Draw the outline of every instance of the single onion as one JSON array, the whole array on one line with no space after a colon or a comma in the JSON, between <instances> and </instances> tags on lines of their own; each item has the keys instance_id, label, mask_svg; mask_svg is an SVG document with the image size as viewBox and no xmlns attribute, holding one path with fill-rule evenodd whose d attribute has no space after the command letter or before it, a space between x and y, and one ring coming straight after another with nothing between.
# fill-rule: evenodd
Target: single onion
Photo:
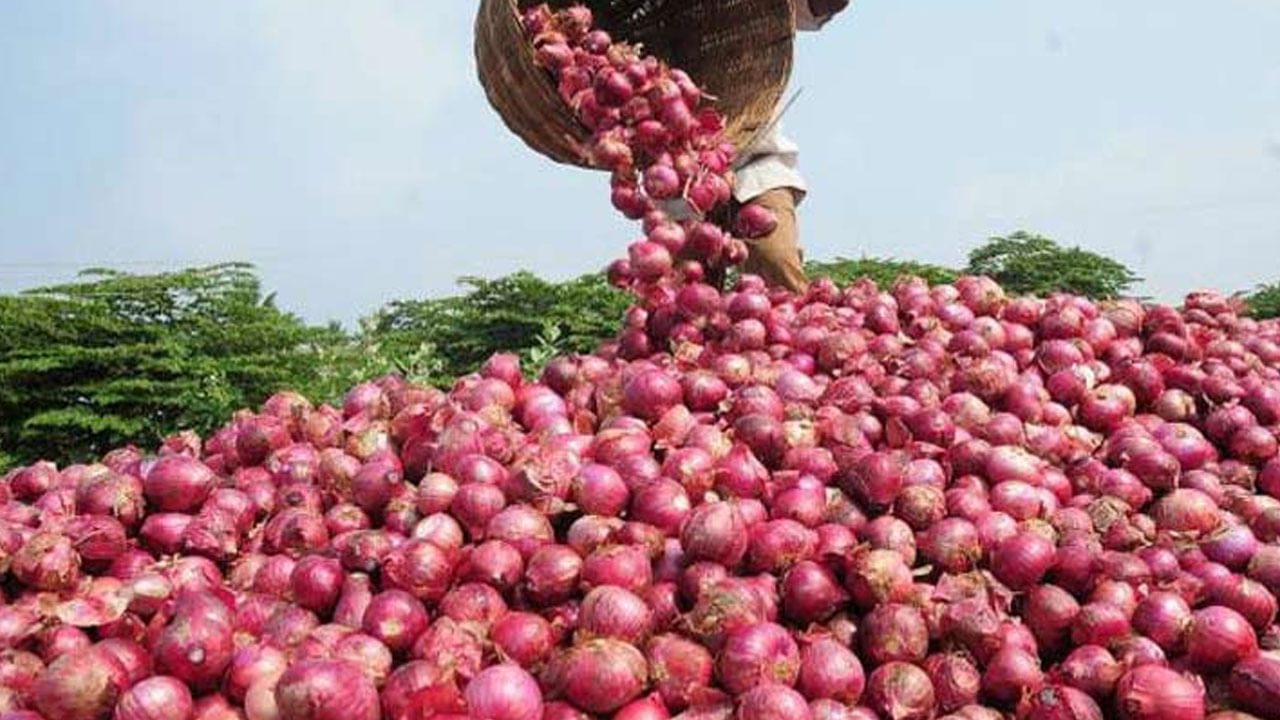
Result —
<instances>
[{"instance_id":1,"label":"single onion","mask_svg":"<svg viewBox=\"0 0 1280 720\"><path fill-rule=\"evenodd\" d=\"M1210 606L1197 611L1192 616L1186 635L1187 656L1192 665L1207 672L1225 670L1240 660L1258 653L1257 638L1252 627L1246 619L1236 611L1220 606Z\"/></svg>"},{"instance_id":2,"label":"single onion","mask_svg":"<svg viewBox=\"0 0 1280 720\"><path fill-rule=\"evenodd\" d=\"M776 683L763 683L753 687L738 698L738 706L735 715L736 720L811 720L811 713L808 705L803 696L787 686Z\"/></svg>"},{"instance_id":3,"label":"single onion","mask_svg":"<svg viewBox=\"0 0 1280 720\"><path fill-rule=\"evenodd\" d=\"M646 647L649 671L655 688L666 706L677 711L686 709L711 682L714 664L710 652L703 646L676 635L668 634L656 636L650 640Z\"/></svg>"},{"instance_id":4,"label":"single onion","mask_svg":"<svg viewBox=\"0 0 1280 720\"><path fill-rule=\"evenodd\" d=\"M1261 717L1273 716L1280 707L1280 659L1267 655L1259 655L1239 661L1230 671L1229 682L1230 695L1234 704Z\"/></svg>"},{"instance_id":5,"label":"single onion","mask_svg":"<svg viewBox=\"0 0 1280 720\"><path fill-rule=\"evenodd\" d=\"M796 687L805 697L811 700L826 698L845 703L857 703L866 685L862 666L855 654L843 645L831 639L819 639L805 646L801 652L800 668Z\"/></svg>"},{"instance_id":6,"label":"single onion","mask_svg":"<svg viewBox=\"0 0 1280 720\"><path fill-rule=\"evenodd\" d=\"M620 708L639 696L648 681L648 669L644 656L634 646L617 640L602 639L588 641L571 648L566 655L557 661L557 666L552 672L557 690L574 705L593 713L610 713Z\"/></svg>"},{"instance_id":7,"label":"single onion","mask_svg":"<svg viewBox=\"0 0 1280 720\"><path fill-rule=\"evenodd\" d=\"M754 685L763 682L775 682L790 686L796 683L800 667L800 652L795 642L784 628L772 623L761 623L736 630L728 634L716 664L717 674L722 686L732 694L741 694Z\"/></svg>"},{"instance_id":8,"label":"single onion","mask_svg":"<svg viewBox=\"0 0 1280 720\"><path fill-rule=\"evenodd\" d=\"M882 717L897 720L927 720L936 714L936 702L934 689L928 675L916 665L900 662L891 662L876 668L868 678L867 687L868 705Z\"/></svg>"},{"instance_id":9,"label":"single onion","mask_svg":"<svg viewBox=\"0 0 1280 720\"><path fill-rule=\"evenodd\" d=\"M190 691L180 680L167 676L153 676L134 685L121 696L115 708L114 720L187 720L193 712L193 701Z\"/></svg>"},{"instance_id":10,"label":"single onion","mask_svg":"<svg viewBox=\"0 0 1280 720\"><path fill-rule=\"evenodd\" d=\"M523 612L513 612L506 615L495 623L490 632L490 639L501 658L512 661L523 667L535 667L547 658L553 649L555 639L550 623L539 615Z\"/></svg>"},{"instance_id":11,"label":"single onion","mask_svg":"<svg viewBox=\"0 0 1280 720\"><path fill-rule=\"evenodd\" d=\"M981 675L973 663L964 654L954 653L945 653L928 656L922 665L933 686L939 709L944 712L953 712L976 701L981 687Z\"/></svg>"},{"instance_id":12,"label":"single onion","mask_svg":"<svg viewBox=\"0 0 1280 720\"><path fill-rule=\"evenodd\" d=\"M515 665L502 664L489 667L479 673L467 686L464 696L471 717L486 720L539 720L542 715L542 694L536 681L526 671Z\"/></svg>"},{"instance_id":13,"label":"single onion","mask_svg":"<svg viewBox=\"0 0 1280 720\"><path fill-rule=\"evenodd\" d=\"M126 677L124 669L114 658L94 647L67 653L54 661L32 686L30 696L31 705L46 718L57 718L61 720L100 720L108 715L125 689Z\"/></svg>"},{"instance_id":14,"label":"single onion","mask_svg":"<svg viewBox=\"0 0 1280 720\"><path fill-rule=\"evenodd\" d=\"M275 697L281 720L377 720L381 717L378 693L372 681L356 666L345 661L329 660L308 660L292 664L281 676L275 690Z\"/></svg>"},{"instance_id":15,"label":"single onion","mask_svg":"<svg viewBox=\"0 0 1280 720\"><path fill-rule=\"evenodd\" d=\"M1124 675L1116 685L1115 704L1122 720L1181 720L1204 717L1204 692L1196 683L1176 671L1155 665L1144 665L1133 669Z\"/></svg>"},{"instance_id":16,"label":"single onion","mask_svg":"<svg viewBox=\"0 0 1280 720\"><path fill-rule=\"evenodd\" d=\"M1019 709L1019 717L1029 720L1103 720L1103 713L1097 702L1087 694L1073 687L1065 685L1048 685L1030 694Z\"/></svg>"},{"instance_id":17,"label":"single onion","mask_svg":"<svg viewBox=\"0 0 1280 720\"><path fill-rule=\"evenodd\" d=\"M639 646L653 628L653 614L642 598L623 588L604 584L588 592L582 602L579 621L579 632L585 638L613 638Z\"/></svg>"},{"instance_id":18,"label":"single onion","mask_svg":"<svg viewBox=\"0 0 1280 720\"><path fill-rule=\"evenodd\" d=\"M422 603L410 593L396 589L390 589L373 596L363 616L361 627L362 631L384 643L394 653L402 655L410 649L417 638L426 630L428 623L428 614Z\"/></svg>"},{"instance_id":19,"label":"single onion","mask_svg":"<svg viewBox=\"0 0 1280 720\"><path fill-rule=\"evenodd\" d=\"M995 654L987 665L982 677L982 686L984 695L1000 705L1011 706L1027 693L1036 690L1043 681L1043 676L1038 659L1030 653L1020 648L1008 645Z\"/></svg>"}]
</instances>

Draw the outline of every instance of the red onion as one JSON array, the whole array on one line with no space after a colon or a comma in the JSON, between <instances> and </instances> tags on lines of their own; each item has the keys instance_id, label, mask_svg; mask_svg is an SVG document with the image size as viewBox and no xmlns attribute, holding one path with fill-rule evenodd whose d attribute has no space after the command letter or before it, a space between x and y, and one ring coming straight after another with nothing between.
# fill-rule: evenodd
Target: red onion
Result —
<instances>
[{"instance_id":1,"label":"red onion","mask_svg":"<svg viewBox=\"0 0 1280 720\"><path fill-rule=\"evenodd\" d=\"M41 642L40 655L44 662L50 663L57 658L68 653L89 648L93 644L92 641L84 631L76 627L65 625L52 628L42 633L40 638Z\"/></svg>"},{"instance_id":2,"label":"red onion","mask_svg":"<svg viewBox=\"0 0 1280 720\"><path fill-rule=\"evenodd\" d=\"M193 700L190 692L184 684L176 678L165 676L154 676L137 683L121 696L116 706L114 716L115 720L187 720L193 712Z\"/></svg>"},{"instance_id":3,"label":"red onion","mask_svg":"<svg viewBox=\"0 0 1280 720\"><path fill-rule=\"evenodd\" d=\"M1071 652L1058 666L1054 671L1055 679L1082 690L1096 699L1102 699L1110 696L1124 670L1110 653L1104 648L1094 645L1082 645Z\"/></svg>"},{"instance_id":4,"label":"red onion","mask_svg":"<svg viewBox=\"0 0 1280 720\"><path fill-rule=\"evenodd\" d=\"M437 606L441 615L460 622L473 622L486 628L508 613L508 608L501 594L493 587L480 583L465 583L455 587L447 593Z\"/></svg>"},{"instance_id":5,"label":"red onion","mask_svg":"<svg viewBox=\"0 0 1280 720\"><path fill-rule=\"evenodd\" d=\"M734 694L741 694L754 685L763 682L777 682L789 686L795 684L800 668L799 650L789 633L782 627L772 623L763 623L737 629L727 635L723 648L717 660L717 677L724 688Z\"/></svg>"},{"instance_id":6,"label":"red onion","mask_svg":"<svg viewBox=\"0 0 1280 720\"><path fill-rule=\"evenodd\" d=\"M1181 720L1204 717L1204 694L1202 689L1184 676L1170 669L1153 665L1145 665L1133 669L1123 676L1117 684L1115 701L1120 717L1126 720Z\"/></svg>"},{"instance_id":7,"label":"red onion","mask_svg":"<svg viewBox=\"0 0 1280 720\"><path fill-rule=\"evenodd\" d=\"M650 558L644 548L631 545L618 545L599 548L581 562L581 583L584 588L588 589L604 585L616 585L637 593L652 583L652 568Z\"/></svg>"},{"instance_id":8,"label":"red onion","mask_svg":"<svg viewBox=\"0 0 1280 720\"><path fill-rule=\"evenodd\" d=\"M657 695L651 695L632 702L617 712L614 716L617 720L668 720L670 714Z\"/></svg>"},{"instance_id":9,"label":"red onion","mask_svg":"<svg viewBox=\"0 0 1280 720\"><path fill-rule=\"evenodd\" d=\"M1187 657L1194 666L1205 671L1224 670L1237 662L1258 652L1257 638L1249 622L1236 611L1220 606L1210 606L1195 612L1186 633Z\"/></svg>"},{"instance_id":10,"label":"red onion","mask_svg":"<svg viewBox=\"0 0 1280 720\"><path fill-rule=\"evenodd\" d=\"M287 655L281 650L269 644L253 644L239 648L235 653L225 675L223 686L224 693L233 700L242 703L249 688L260 680L268 679L273 680L279 677L289 665Z\"/></svg>"},{"instance_id":11,"label":"red onion","mask_svg":"<svg viewBox=\"0 0 1280 720\"><path fill-rule=\"evenodd\" d=\"M32 706L46 718L56 718L68 720L100 720L108 715L125 688L126 678L125 671L113 657L92 646L66 654L52 663L31 687L30 700Z\"/></svg>"},{"instance_id":12,"label":"red onion","mask_svg":"<svg viewBox=\"0 0 1280 720\"><path fill-rule=\"evenodd\" d=\"M1230 694L1232 702L1243 709L1263 717L1274 715L1280 704L1280 660L1268 655L1260 655L1240 661L1230 671L1229 682Z\"/></svg>"},{"instance_id":13,"label":"red onion","mask_svg":"<svg viewBox=\"0 0 1280 720\"><path fill-rule=\"evenodd\" d=\"M615 711L638 697L648 680L647 664L643 655L634 646L615 640L604 639L589 641L575 646L556 663L557 667L553 670L554 686L573 705L593 713L607 713Z\"/></svg>"},{"instance_id":14,"label":"red onion","mask_svg":"<svg viewBox=\"0 0 1280 720\"><path fill-rule=\"evenodd\" d=\"M856 604L860 607L868 609L880 604L902 600L909 591L912 583L910 570L900 554L887 550L871 550L854 556L845 577L846 586Z\"/></svg>"},{"instance_id":15,"label":"red onion","mask_svg":"<svg viewBox=\"0 0 1280 720\"><path fill-rule=\"evenodd\" d=\"M1019 648L1007 646L994 655L984 671L982 678L982 686L984 695L996 703L1007 706L1013 705L1025 694L1036 690L1044 680L1038 659L1033 655Z\"/></svg>"},{"instance_id":16,"label":"red onion","mask_svg":"<svg viewBox=\"0 0 1280 720\"><path fill-rule=\"evenodd\" d=\"M456 677L450 669L436 663L423 661L412 661L397 668L389 677L382 693L382 708L385 715L390 718L413 717L410 713L425 715L453 713L466 713L462 695L456 684Z\"/></svg>"},{"instance_id":17,"label":"red onion","mask_svg":"<svg viewBox=\"0 0 1280 720\"><path fill-rule=\"evenodd\" d=\"M874 608L864 619L859 633L861 640L863 656L876 665L897 661L914 662L922 661L927 654L929 642L929 632L923 616L917 609L908 605L891 603Z\"/></svg>"},{"instance_id":18,"label":"red onion","mask_svg":"<svg viewBox=\"0 0 1280 720\"><path fill-rule=\"evenodd\" d=\"M653 614L642 598L623 588L605 585L594 588L583 598L579 623L580 633L586 638L613 638L639 646L653 628Z\"/></svg>"},{"instance_id":19,"label":"red onion","mask_svg":"<svg viewBox=\"0 0 1280 720\"><path fill-rule=\"evenodd\" d=\"M1035 532L1023 531L1005 541L998 546L992 556L991 568L993 573L999 580L1015 590L1026 589L1038 583L1053 565L1055 558L1054 544Z\"/></svg>"},{"instance_id":20,"label":"red onion","mask_svg":"<svg viewBox=\"0 0 1280 720\"><path fill-rule=\"evenodd\" d=\"M427 627L428 615L422 603L410 593L396 589L390 589L373 596L363 616L361 627L363 632L381 641L396 654L404 654Z\"/></svg>"},{"instance_id":21,"label":"red onion","mask_svg":"<svg viewBox=\"0 0 1280 720\"><path fill-rule=\"evenodd\" d=\"M915 665L899 662L892 662L876 668L868 678L867 697L869 706L882 717L897 720L927 720L936 714L936 700L933 686L927 674Z\"/></svg>"},{"instance_id":22,"label":"red onion","mask_svg":"<svg viewBox=\"0 0 1280 720\"><path fill-rule=\"evenodd\" d=\"M111 638L101 641L96 645L97 649L113 657L125 671L127 684L131 685L153 674L152 660L146 649L134 640L122 638Z\"/></svg>"},{"instance_id":23,"label":"red onion","mask_svg":"<svg viewBox=\"0 0 1280 720\"><path fill-rule=\"evenodd\" d=\"M649 671L655 688L666 706L677 711L687 708L701 691L705 690L712 680L713 662L711 655L703 646L675 635L660 635L651 639L646 647Z\"/></svg>"},{"instance_id":24,"label":"red onion","mask_svg":"<svg viewBox=\"0 0 1280 720\"><path fill-rule=\"evenodd\" d=\"M445 594L451 581L455 565L447 552L428 542L417 540L409 540L389 553L383 561L381 568L383 583L391 588L404 590L423 602L437 602Z\"/></svg>"},{"instance_id":25,"label":"red onion","mask_svg":"<svg viewBox=\"0 0 1280 720\"><path fill-rule=\"evenodd\" d=\"M290 586L294 600L303 607L319 613L327 613L337 602L342 589L344 575L340 562L334 559L317 556L309 556L303 558L296 564L290 577Z\"/></svg>"},{"instance_id":26,"label":"red onion","mask_svg":"<svg viewBox=\"0 0 1280 720\"><path fill-rule=\"evenodd\" d=\"M490 632L490 637L501 658L512 661L523 667L533 667L538 665L549 656L554 646L554 637L550 624L540 616L524 612L512 612L497 621Z\"/></svg>"},{"instance_id":27,"label":"red onion","mask_svg":"<svg viewBox=\"0 0 1280 720\"><path fill-rule=\"evenodd\" d=\"M1206 533L1214 529L1219 524L1218 508L1211 498L1200 491L1191 489L1178 489L1169 493L1156 504L1153 515L1158 526L1165 530L1186 533Z\"/></svg>"},{"instance_id":28,"label":"red onion","mask_svg":"<svg viewBox=\"0 0 1280 720\"><path fill-rule=\"evenodd\" d=\"M574 501L585 513L609 516L618 515L627 505L629 498L629 490L619 474L608 466L596 464L587 464L581 468L573 486Z\"/></svg>"},{"instance_id":29,"label":"red onion","mask_svg":"<svg viewBox=\"0 0 1280 720\"><path fill-rule=\"evenodd\" d=\"M706 503L693 510L681 531L681 541L689 560L707 560L727 566L733 566L740 562L747 550L748 538L743 520L737 509L730 502Z\"/></svg>"},{"instance_id":30,"label":"red onion","mask_svg":"<svg viewBox=\"0 0 1280 720\"><path fill-rule=\"evenodd\" d=\"M1168 653L1179 652L1183 646L1183 642L1192 620L1191 608L1182 597L1172 592L1157 591L1150 594L1139 603L1132 617L1132 623L1134 630L1152 640Z\"/></svg>"},{"instance_id":31,"label":"red onion","mask_svg":"<svg viewBox=\"0 0 1280 720\"><path fill-rule=\"evenodd\" d=\"M734 716L736 720L812 720L808 704L800 694L785 685L774 683L763 683L742 694L738 701L738 706Z\"/></svg>"},{"instance_id":32,"label":"red onion","mask_svg":"<svg viewBox=\"0 0 1280 720\"><path fill-rule=\"evenodd\" d=\"M217 484L217 478L209 468L198 461L184 455L171 455L158 459L143 479L143 488L148 504L163 512L188 512L201 506Z\"/></svg>"},{"instance_id":33,"label":"red onion","mask_svg":"<svg viewBox=\"0 0 1280 720\"><path fill-rule=\"evenodd\" d=\"M68 537L42 531L29 538L12 557L10 571L17 580L34 589L55 592L70 589L79 579L81 559Z\"/></svg>"},{"instance_id":34,"label":"red onion","mask_svg":"<svg viewBox=\"0 0 1280 720\"><path fill-rule=\"evenodd\" d=\"M473 582L486 583L502 591L510 590L518 583L524 571L523 562L520 552L512 545L501 540L489 540L474 547L459 568L458 573L460 579Z\"/></svg>"},{"instance_id":35,"label":"red onion","mask_svg":"<svg viewBox=\"0 0 1280 720\"><path fill-rule=\"evenodd\" d=\"M540 548L532 555L525 570L525 586L531 600L542 605L550 605L567 600L577 585L583 562L581 556L568 546L548 545Z\"/></svg>"},{"instance_id":36,"label":"red onion","mask_svg":"<svg viewBox=\"0 0 1280 720\"><path fill-rule=\"evenodd\" d=\"M159 634L152 649L157 669L175 677L194 688L202 689L214 687L221 679L223 672L229 664L234 651L229 613L220 599L210 593L188 593L179 598L174 611L174 618Z\"/></svg>"},{"instance_id":37,"label":"red onion","mask_svg":"<svg viewBox=\"0 0 1280 720\"><path fill-rule=\"evenodd\" d=\"M488 720L539 720L542 715L542 695L537 683L527 672L515 665L501 664L485 669L468 684L464 696L467 703L470 717Z\"/></svg>"},{"instance_id":38,"label":"red onion","mask_svg":"<svg viewBox=\"0 0 1280 720\"><path fill-rule=\"evenodd\" d=\"M944 712L953 712L976 701L981 687L981 676L978 670L966 656L957 653L934 654L927 658L922 665L932 684L939 709Z\"/></svg>"},{"instance_id":39,"label":"red onion","mask_svg":"<svg viewBox=\"0 0 1280 720\"><path fill-rule=\"evenodd\" d=\"M840 643L829 639L819 639L805 646L801 652L800 668L796 687L809 700L825 698L833 699L843 703L857 703L866 685L862 666L856 655Z\"/></svg>"},{"instance_id":40,"label":"red onion","mask_svg":"<svg viewBox=\"0 0 1280 720\"><path fill-rule=\"evenodd\" d=\"M1104 716L1100 707L1090 696L1071 686L1059 685L1048 685L1031 694L1020 707L1019 716L1031 720L1102 720Z\"/></svg>"},{"instance_id":41,"label":"red onion","mask_svg":"<svg viewBox=\"0 0 1280 720\"><path fill-rule=\"evenodd\" d=\"M782 613L790 619L799 623L821 622L831 616L847 596L829 569L815 562L803 561L795 565L783 576L781 587Z\"/></svg>"},{"instance_id":42,"label":"red onion","mask_svg":"<svg viewBox=\"0 0 1280 720\"><path fill-rule=\"evenodd\" d=\"M309 660L292 664L280 677L274 693L281 720L377 720L380 716L378 694L371 680L354 665L343 661L325 660Z\"/></svg>"}]
</instances>

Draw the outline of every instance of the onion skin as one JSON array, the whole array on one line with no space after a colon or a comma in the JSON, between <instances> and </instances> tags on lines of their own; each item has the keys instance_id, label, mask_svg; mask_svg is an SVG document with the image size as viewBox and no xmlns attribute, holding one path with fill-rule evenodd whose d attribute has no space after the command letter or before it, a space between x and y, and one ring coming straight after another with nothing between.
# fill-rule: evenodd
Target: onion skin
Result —
<instances>
[{"instance_id":1,"label":"onion skin","mask_svg":"<svg viewBox=\"0 0 1280 720\"><path fill-rule=\"evenodd\" d=\"M1098 704L1087 694L1073 687L1058 685L1050 685L1030 694L1019 709L1019 717L1029 720L1103 720L1102 711Z\"/></svg>"},{"instance_id":2,"label":"onion skin","mask_svg":"<svg viewBox=\"0 0 1280 720\"><path fill-rule=\"evenodd\" d=\"M789 633L783 627L770 623L764 623L738 629L728 635L716 665L717 676L722 686L733 695L741 694L757 684L767 682L779 683L788 686L794 685L798 677L801 663L799 649Z\"/></svg>"},{"instance_id":3,"label":"onion skin","mask_svg":"<svg viewBox=\"0 0 1280 720\"><path fill-rule=\"evenodd\" d=\"M858 657L841 643L829 639L821 639L805 646L801 652L801 662L796 687L807 699L830 699L853 705L860 699L865 687L865 675Z\"/></svg>"},{"instance_id":4,"label":"onion skin","mask_svg":"<svg viewBox=\"0 0 1280 720\"><path fill-rule=\"evenodd\" d=\"M190 692L184 684L175 678L164 676L154 676L136 684L121 696L115 708L113 720L187 720L193 712L193 700Z\"/></svg>"},{"instance_id":5,"label":"onion skin","mask_svg":"<svg viewBox=\"0 0 1280 720\"><path fill-rule=\"evenodd\" d=\"M897 662L891 662L876 668L869 677L867 687L868 705L882 717L892 720L927 720L934 716L936 703L932 684L925 672L912 664Z\"/></svg>"},{"instance_id":6,"label":"onion skin","mask_svg":"<svg viewBox=\"0 0 1280 720\"><path fill-rule=\"evenodd\" d=\"M515 665L503 664L485 669L468 684L464 695L471 717L489 720L538 720L542 713L542 695L537 683L527 672Z\"/></svg>"},{"instance_id":7,"label":"onion skin","mask_svg":"<svg viewBox=\"0 0 1280 720\"><path fill-rule=\"evenodd\" d=\"M705 647L675 634L667 634L653 637L646 646L649 672L655 687L666 706L677 711L686 709L694 700L697 692L703 690L711 683L714 666L712 655Z\"/></svg>"},{"instance_id":8,"label":"onion skin","mask_svg":"<svg viewBox=\"0 0 1280 720\"><path fill-rule=\"evenodd\" d=\"M225 605L212 593L191 593L181 597L176 607L174 620L161 632L152 650L157 668L194 688L213 688L220 682L223 673L230 663L234 650L231 625Z\"/></svg>"},{"instance_id":9,"label":"onion skin","mask_svg":"<svg viewBox=\"0 0 1280 720\"><path fill-rule=\"evenodd\" d=\"M98 649L93 647L69 653L55 660L31 687L31 703L45 718L59 718L67 720L100 720L108 715L124 689L125 675L123 667L112 657Z\"/></svg>"},{"instance_id":10,"label":"onion skin","mask_svg":"<svg viewBox=\"0 0 1280 720\"><path fill-rule=\"evenodd\" d=\"M780 720L784 718L794 718L798 720L811 720L811 713L808 704L800 694L787 686L774 683L764 683L754 687L742 695L738 701L738 706L734 716L736 720Z\"/></svg>"},{"instance_id":11,"label":"onion skin","mask_svg":"<svg viewBox=\"0 0 1280 720\"><path fill-rule=\"evenodd\" d=\"M1225 670L1237 662L1258 652L1257 638L1247 620L1237 612L1221 606L1212 606L1194 612L1186 638L1188 660L1195 666L1209 672Z\"/></svg>"},{"instance_id":12,"label":"onion skin","mask_svg":"<svg viewBox=\"0 0 1280 720\"><path fill-rule=\"evenodd\" d=\"M1203 718L1205 713L1204 694L1200 687L1180 674L1170 669L1152 665L1145 665L1132 669L1119 680L1116 690L1116 707L1122 720L1181 720L1185 718Z\"/></svg>"},{"instance_id":13,"label":"onion skin","mask_svg":"<svg viewBox=\"0 0 1280 720\"><path fill-rule=\"evenodd\" d=\"M1229 681L1230 695L1233 702L1240 707L1261 717L1274 716L1280 708L1280 660L1266 655L1259 655L1243 660L1236 664L1230 672Z\"/></svg>"},{"instance_id":14,"label":"onion skin","mask_svg":"<svg viewBox=\"0 0 1280 720\"><path fill-rule=\"evenodd\" d=\"M619 641L606 639L589 641L576 646L556 662L557 667L553 674L557 690L575 706L593 713L610 713L620 708L639 696L648 680L648 665L643 655L633 646Z\"/></svg>"},{"instance_id":15,"label":"onion skin","mask_svg":"<svg viewBox=\"0 0 1280 720\"><path fill-rule=\"evenodd\" d=\"M342 661L308 660L291 665L280 677L274 693L281 720L377 720L381 717L378 693L371 680L355 666Z\"/></svg>"}]
</instances>

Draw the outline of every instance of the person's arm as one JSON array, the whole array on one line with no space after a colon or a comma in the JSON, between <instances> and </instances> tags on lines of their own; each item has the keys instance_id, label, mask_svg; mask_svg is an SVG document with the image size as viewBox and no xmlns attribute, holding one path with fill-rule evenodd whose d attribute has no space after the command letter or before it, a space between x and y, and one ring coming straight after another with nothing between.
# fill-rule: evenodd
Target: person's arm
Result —
<instances>
[{"instance_id":1,"label":"person's arm","mask_svg":"<svg viewBox=\"0 0 1280 720\"><path fill-rule=\"evenodd\" d=\"M829 20L848 6L850 0L792 0L795 11L797 29L803 31L818 31Z\"/></svg>"}]
</instances>

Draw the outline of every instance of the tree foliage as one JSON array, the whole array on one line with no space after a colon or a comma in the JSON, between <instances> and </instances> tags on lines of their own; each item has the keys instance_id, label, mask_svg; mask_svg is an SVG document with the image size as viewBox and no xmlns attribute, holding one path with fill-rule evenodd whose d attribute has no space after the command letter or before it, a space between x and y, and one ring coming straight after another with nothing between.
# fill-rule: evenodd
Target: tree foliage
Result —
<instances>
[{"instance_id":1,"label":"tree foliage","mask_svg":"<svg viewBox=\"0 0 1280 720\"><path fill-rule=\"evenodd\" d=\"M259 281L248 265L229 264L156 275L134 275L102 270L88 270L75 282L0 298L0 450L14 460L50 457L65 460L94 456L126 442L154 442L162 433L182 428L207 429L241 406L254 404L278 389L291 386L307 391L316 347L331 344L339 333L330 329L310 328L263 296Z\"/></svg>"},{"instance_id":2,"label":"tree foliage","mask_svg":"<svg viewBox=\"0 0 1280 720\"><path fill-rule=\"evenodd\" d=\"M889 288L896 279L904 275L918 276L933 284L949 283L955 280L959 273L954 270L937 265L886 258L864 257L857 259L838 257L829 261L811 261L806 264L806 274L813 278L824 276L829 277L839 285L843 286L859 278L866 277L875 281L880 288Z\"/></svg>"},{"instance_id":3,"label":"tree foliage","mask_svg":"<svg viewBox=\"0 0 1280 720\"><path fill-rule=\"evenodd\" d=\"M601 341L616 334L628 302L626 295L608 285L600 274L586 275L557 284L524 271L493 279L466 277L459 281L468 291L456 296L437 299L397 301L390 304L372 318L366 330L394 357L427 346L434 350L439 361L438 372L443 380L472 372L494 352L514 352L522 355L527 369L534 369L558 353L592 351Z\"/></svg>"},{"instance_id":4,"label":"tree foliage","mask_svg":"<svg viewBox=\"0 0 1280 720\"><path fill-rule=\"evenodd\" d=\"M971 252L965 273L992 277L1011 293L1041 295L1056 292L1068 292L1096 299L1106 299L1124 295L1140 278L1124 265L1114 260L1078 247L1065 248L1045 237L1020 231L1005 237L994 237Z\"/></svg>"},{"instance_id":5,"label":"tree foliage","mask_svg":"<svg viewBox=\"0 0 1280 720\"><path fill-rule=\"evenodd\" d=\"M1261 319L1280 317L1280 283L1272 283L1259 286L1252 292L1244 296L1245 304L1251 316Z\"/></svg>"}]
</instances>

